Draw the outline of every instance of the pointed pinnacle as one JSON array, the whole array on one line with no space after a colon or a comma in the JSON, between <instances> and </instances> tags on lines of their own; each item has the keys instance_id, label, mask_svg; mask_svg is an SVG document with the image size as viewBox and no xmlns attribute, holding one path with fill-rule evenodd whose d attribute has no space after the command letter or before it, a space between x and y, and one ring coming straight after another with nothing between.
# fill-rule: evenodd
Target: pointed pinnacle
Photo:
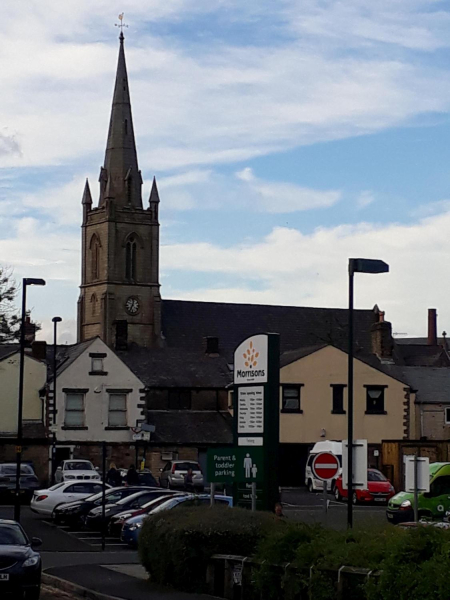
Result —
<instances>
[{"instance_id":1,"label":"pointed pinnacle","mask_svg":"<svg viewBox=\"0 0 450 600\"><path fill-rule=\"evenodd\" d=\"M91 205L92 205L92 198L89 185L88 178L86 178L86 181L82 199L82 204Z\"/></svg>"},{"instance_id":2,"label":"pointed pinnacle","mask_svg":"<svg viewBox=\"0 0 450 600\"><path fill-rule=\"evenodd\" d=\"M156 182L156 178L154 176L152 186L149 199L149 203L155 202L159 203L160 201L158 190Z\"/></svg>"},{"instance_id":3,"label":"pointed pinnacle","mask_svg":"<svg viewBox=\"0 0 450 600\"><path fill-rule=\"evenodd\" d=\"M104 195L104 199L112 199L115 197L114 192L114 188L111 177L108 177L107 185L106 186Z\"/></svg>"}]
</instances>

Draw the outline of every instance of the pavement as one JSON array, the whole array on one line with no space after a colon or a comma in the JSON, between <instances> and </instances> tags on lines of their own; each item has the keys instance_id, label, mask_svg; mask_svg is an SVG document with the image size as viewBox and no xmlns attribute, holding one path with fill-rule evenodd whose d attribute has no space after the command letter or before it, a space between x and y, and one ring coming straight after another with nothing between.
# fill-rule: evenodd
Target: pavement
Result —
<instances>
[{"instance_id":1,"label":"pavement","mask_svg":"<svg viewBox=\"0 0 450 600\"><path fill-rule=\"evenodd\" d=\"M38 537L42 539L41 553L44 572L60 579L117 599L130 600L207 600L209 596L186 594L151 584L147 579L145 570L140 566L137 552L123 545L116 539L108 539L105 552L101 551L101 540L98 533L85 531L71 531L31 512L30 508L25 506L22 510L21 522L29 537ZM286 518L311 523L321 523L336 529L346 529L347 503L337 503L331 495L327 496L328 511L325 516L322 492L310 493L300 487L282 490L283 510ZM385 506L354 506L354 527L386 527ZM78 597L60 590L52 590L47 587L43 591L42 600L71 600ZM0 518L13 518L13 506L0 506Z\"/></svg>"}]
</instances>

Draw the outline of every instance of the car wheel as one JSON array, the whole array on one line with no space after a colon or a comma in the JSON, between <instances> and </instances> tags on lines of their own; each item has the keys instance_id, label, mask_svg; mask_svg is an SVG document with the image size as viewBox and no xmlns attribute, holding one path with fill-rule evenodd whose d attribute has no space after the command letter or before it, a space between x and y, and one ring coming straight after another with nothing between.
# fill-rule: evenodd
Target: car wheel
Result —
<instances>
[{"instance_id":1,"label":"car wheel","mask_svg":"<svg viewBox=\"0 0 450 600\"><path fill-rule=\"evenodd\" d=\"M310 493L312 493L314 491L313 484L312 480L308 480L307 488Z\"/></svg>"},{"instance_id":2,"label":"car wheel","mask_svg":"<svg viewBox=\"0 0 450 600\"><path fill-rule=\"evenodd\" d=\"M37 588L31 589L26 591L24 596L25 600L39 600L40 596L40 586Z\"/></svg>"},{"instance_id":3,"label":"car wheel","mask_svg":"<svg viewBox=\"0 0 450 600\"><path fill-rule=\"evenodd\" d=\"M342 497L340 493L338 488L336 487L335 486L334 492L334 496L336 501L339 502L342 500Z\"/></svg>"}]
</instances>

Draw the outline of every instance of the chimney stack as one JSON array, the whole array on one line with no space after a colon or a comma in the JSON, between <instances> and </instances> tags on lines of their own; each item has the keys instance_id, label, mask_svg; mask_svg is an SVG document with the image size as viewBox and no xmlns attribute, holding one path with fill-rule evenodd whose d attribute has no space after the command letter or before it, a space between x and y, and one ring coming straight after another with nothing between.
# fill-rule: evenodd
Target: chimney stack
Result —
<instances>
[{"instance_id":1,"label":"chimney stack","mask_svg":"<svg viewBox=\"0 0 450 600\"><path fill-rule=\"evenodd\" d=\"M46 341L34 341L32 344L32 356L37 359L40 360L46 360L47 350L47 345Z\"/></svg>"},{"instance_id":2,"label":"chimney stack","mask_svg":"<svg viewBox=\"0 0 450 600\"><path fill-rule=\"evenodd\" d=\"M437 346L437 310L433 308L428 308L428 339L427 343L431 346Z\"/></svg>"},{"instance_id":3,"label":"chimney stack","mask_svg":"<svg viewBox=\"0 0 450 600\"><path fill-rule=\"evenodd\" d=\"M25 316L24 332L25 340L25 345L29 347L30 347L35 340L36 330L36 326L35 324L31 322L31 317L28 315Z\"/></svg>"},{"instance_id":4,"label":"chimney stack","mask_svg":"<svg viewBox=\"0 0 450 600\"><path fill-rule=\"evenodd\" d=\"M218 356L219 354L219 338L217 337L209 336L205 338L205 353L210 356Z\"/></svg>"},{"instance_id":5,"label":"chimney stack","mask_svg":"<svg viewBox=\"0 0 450 600\"><path fill-rule=\"evenodd\" d=\"M381 359L384 358L388 358L392 357L393 348L392 327L391 323L384 320L385 312L380 312L378 316L379 320L378 322L373 324L371 328L372 348L372 352Z\"/></svg>"}]
</instances>

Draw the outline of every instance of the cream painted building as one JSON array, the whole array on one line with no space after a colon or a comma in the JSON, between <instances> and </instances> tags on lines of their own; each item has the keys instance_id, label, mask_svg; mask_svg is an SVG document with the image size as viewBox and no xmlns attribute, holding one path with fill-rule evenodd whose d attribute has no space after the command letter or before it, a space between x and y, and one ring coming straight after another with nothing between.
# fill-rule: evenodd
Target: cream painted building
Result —
<instances>
[{"instance_id":1,"label":"cream painted building","mask_svg":"<svg viewBox=\"0 0 450 600\"><path fill-rule=\"evenodd\" d=\"M5 353L0 359L0 435L13 435L17 433L19 381L20 353L15 349L8 353L8 347L1 348ZM23 410L24 433L28 424L35 424L42 425L44 418L44 404L39 395L40 390L45 387L47 372L46 363L27 354L25 356Z\"/></svg>"},{"instance_id":2,"label":"cream painted building","mask_svg":"<svg viewBox=\"0 0 450 600\"><path fill-rule=\"evenodd\" d=\"M104 441L111 443L132 443L132 427L136 427L138 421L143 421L143 411L139 404L143 384L113 351L99 337L85 342L75 345L66 352L64 360L59 363L57 374L57 442L84 442L96 443Z\"/></svg>"},{"instance_id":3,"label":"cream painted building","mask_svg":"<svg viewBox=\"0 0 450 600\"><path fill-rule=\"evenodd\" d=\"M347 384L348 354L329 344L286 353L281 357L280 386L280 466L283 471L289 471L289 463L299 465L302 472L309 448L316 442L322 440L342 440L347 438ZM358 359L354 359L354 439L367 439L369 447L369 465L378 466L381 440L397 440L409 437L410 408L414 406L414 395L407 384L383 371L383 364L374 355L373 366ZM291 478L284 476L284 481Z\"/></svg>"}]
</instances>

